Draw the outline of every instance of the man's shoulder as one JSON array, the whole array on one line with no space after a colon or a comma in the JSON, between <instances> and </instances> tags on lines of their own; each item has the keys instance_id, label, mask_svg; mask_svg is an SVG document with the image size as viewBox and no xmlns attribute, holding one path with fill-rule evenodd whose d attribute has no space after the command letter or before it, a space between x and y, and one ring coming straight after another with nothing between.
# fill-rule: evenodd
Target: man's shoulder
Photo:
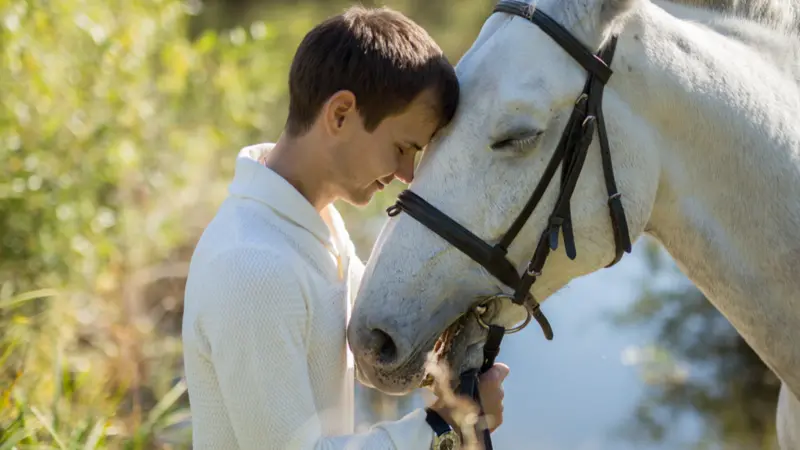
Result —
<instances>
[{"instance_id":1,"label":"man's shoulder","mask_svg":"<svg viewBox=\"0 0 800 450\"><path fill-rule=\"evenodd\" d=\"M204 231L197 244L191 259L189 271L190 283L201 286L213 285L212 289L227 289L230 283L245 284L255 289L269 289L270 285L291 283L297 285L296 273L301 262L300 257L284 234L266 216L259 220L247 220L248 214L230 210L238 209L239 205L229 204L223 206L216 216Z\"/></svg>"},{"instance_id":2,"label":"man's shoulder","mask_svg":"<svg viewBox=\"0 0 800 450\"><path fill-rule=\"evenodd\" d=\"M297 273L301 262L295 252L291 251L291 247L278 239L273 242L255 244L239 243L216 248L210 255L197 262L204 270L206 281L224 284L229 283L246 283L254 287L267 288L274 286L298 283Z\"/></svg>"},{"instance_id":3,"label":"man's shoulder","mask_svg":"<svg viewBox=\"0 0 800 450\"><path fill-rule=\"evenodd\" d=\"M185 301L196 313L221 320L225 318L240 318L244 315L255 314L268 311L277 317L282 317L286 314L293 316L304 316L307 312L308 304L303 283L298 271L298 262L291 252L282 251L278 246L259 246L231 245L192 261L187 281Z\"/></svg>"},{"instance_id":4,"label":"man's shoulder","mask_svg":"<svg viewBox=\"0 0 800 450\"><path fill-rule=\"evenodd\" d=\"M209 261L214 258L218 258L224 255L228 258L239 259L255 253L277 257L283 261L292 257L291 247L288 237L282 227L282 219L268 208L261 208L255 203L235 197L229 197L223 203L211 221L203 231L195 249L193 258L202 261Z\"/></svg>"},{"instance_id":5,"label":"man's shoulder","mask_svg":"<svg viewBox=\"0 0 800 450\"><path fill-rule=\"evenodd\" d=\"M212 347L230 335L255 336L271 336L271 334L303 329L309 314L308 298L295 268L296 263L293 257L273 247L233 245L223 248L205 258L192 262L185 292L185 322L201 326Z\"/></svg>"}]
</instances>

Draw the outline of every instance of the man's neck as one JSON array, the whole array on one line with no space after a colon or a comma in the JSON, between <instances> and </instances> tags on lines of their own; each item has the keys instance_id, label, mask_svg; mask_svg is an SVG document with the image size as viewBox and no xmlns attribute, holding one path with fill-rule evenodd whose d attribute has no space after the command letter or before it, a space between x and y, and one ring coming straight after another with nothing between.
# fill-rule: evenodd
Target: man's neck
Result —
<instances>
[{"instance_id":1,"label":"man's neck","mask_svg":"<svg viewBox=\"0 0 800 450\"><path fill-rule=\"evenodd\" d=\"M286 180L311 203L319 213L336 199L336 195L330 180L331 174L326 168L331 166L327 163L328 155L317 145L313 136L309 135L298 138L288 138L285 134L280 137L273 150L263 156L261 162Z\"/></svg>"}]
</instances>

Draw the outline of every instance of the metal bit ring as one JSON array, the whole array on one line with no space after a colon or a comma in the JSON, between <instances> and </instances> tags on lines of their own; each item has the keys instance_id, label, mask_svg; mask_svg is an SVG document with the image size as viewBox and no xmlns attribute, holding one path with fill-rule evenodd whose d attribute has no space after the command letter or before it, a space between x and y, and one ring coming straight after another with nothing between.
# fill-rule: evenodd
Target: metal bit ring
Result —
<instances>
[{"instance_id":1,"label":"metal bit ring","mask_svg":"<svg viewBox=\"0 0 800 450\"><path fill-rule=\"evenodd\" d=\"M513 296L506 294L498 294L487 298L484 302L473 310L473 312L479 325L485 329L489 330L489 325L483 320L482 316L483 315L474 310L481 307L494 300L504 298L511 300L513 303ZM514 327L505 329L505 334L507 335L517 333L523 329L531 322L533 315L531 309L527 303L523 306L526 312L526 318L522 323Z\"/></svg>"}]
</instances>

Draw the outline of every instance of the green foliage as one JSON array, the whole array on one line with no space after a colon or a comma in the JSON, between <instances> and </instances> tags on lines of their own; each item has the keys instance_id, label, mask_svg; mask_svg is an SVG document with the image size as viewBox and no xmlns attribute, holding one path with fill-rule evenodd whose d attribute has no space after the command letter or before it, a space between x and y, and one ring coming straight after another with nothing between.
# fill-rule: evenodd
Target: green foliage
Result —
<instances>
[{"instance_id":1,"label":"green foliage","mask_svg":"<svg viewBox=\"0 0 800 450\"><path fill-rule=\"evenodd\" d=\"M186 406L183 383L173 383L180 374L180 336L166 322L180 320L178 301L166 302L167 294L151 291L156 283L182 278L193 241L226 191L237 150L247 144L274 139L280 131L286 107L286 73L296 44L319 17L305 7L288 16L278 9L267 18L224 32L207 31L190 41L187 31L190 18L182 1L161 0L89 2L69 0L59 2L8 0L0 3L2 106L0 110L0 157L5 163L4 176L0 178L0 234L3 243L0 264L0 374L0 448L34 445L92 448L102 447L151 448L160 430Z\"/></svg>"},{"instance_id":2,"label":"green foliage","mask_svg":"<svg viewBox=\"0 0 800 450\"><path fill-rule=\"evenodd\" d=\"M648 252L650 274L643 283L641 296L629 309L615 318L616 324L630 326L647 324L656 326L655 346L645 350L639 360L649 387L643 400L637 407L633 416L634 426L629 423L624 424L624 433L634 440L653 441L671 440L670 431L682 416L692 416L703 424L704 432L694 448L771 449L775 444L775 418L779 381L739 335L726 319L669 261L668 256L652 242ZM668 283L657 283L664 276L670 276Z\"/></svg>"}]
</instances>

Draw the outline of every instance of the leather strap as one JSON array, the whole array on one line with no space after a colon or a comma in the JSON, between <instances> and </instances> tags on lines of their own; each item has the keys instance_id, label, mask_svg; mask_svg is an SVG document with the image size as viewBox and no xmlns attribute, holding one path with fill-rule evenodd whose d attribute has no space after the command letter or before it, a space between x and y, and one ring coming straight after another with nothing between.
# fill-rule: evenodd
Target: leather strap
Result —
<instances>
[{"instance_id":1,"label":"leather strap","mask_svg":"<svg viewBox=\"0 0 800 450\"><path fill-rule=\"evenodd\" d=\"M626 217L619 192L616 185L606 127L602 106L602 89L598 93L599 98L596 113L598 124L598 135L605 183L608 195L608 203L612 228L615 237L616 249L614 259L606 267L611 267L621 260L624 252L630 253L632 249L632 244ZM618 38L614 36L600 55L605 61L611 61L614 55Z\"/></svg>"},{"instance_id":2,"label":"leather strap","mask_svg":"<svg viewBox=\"0 0 800 450\"><path fill-rule=\"evenodd\" d=\"M508 286L515 286L519 281L519 275L513 264L505 258L506 251L498 246L493 247L422 198L411 190L404 190L399 195L396 203L388 208L387 212L390 217L394 216L404 211L431 230L488 270L495 277Z\"/></svg>"},{"instance_id":3,"label":"leather strap","mask_svg":"<svg viewBox=\"0 0 800 450\"><path fill-rule=\"evenodd\" d=\"M479 383L479 376L489 370L494 364L496 356L499 354L501 342L505 334L505 328L490 324L487 339L484 345L484 362L479 370L472 369L464 372L460 375L459 394L472 398L478 404L480 411L480 416L484 417L484 411L478 387ZM481 433L483 438L485 450L492 450L491 433L484 419L483 424L480 424L482 429Z\"/></svg>"},{"instance_id":4,"label":"leather strap","mask_svg":"<svg viewBox=\"0 0 800 450\"><path fill-rule=\"evenodd\" d=\"M436 435L440 436L444 434L453 429L450 424L449 424L434 410L430 408L426 408L426 421L431 427Z\"/></svg>"},{"instance_id":5,"label":"leather strap","mask_svg":"<svg viewBox=\"0 0 800 450\"><path fill-rule=\"evenodd\" d=\"M490 325L489 327L487 339L483 347L484 359L483 363L480 369L480 373L482 374L488 371L494 364L496 358L500 351L500 346L506 330L502 327L494 325Z\"/></svg>"},{"instance_id":6,"label":"leather strap","mask_svg":"<svg viewBox=\"0 0 800 450\"><path fill-rule=\"evenodd\" d=\"M610 58L601 58L590 51L566 29L545 13L531 4L511 0L499 2L494 9L494 12L506 13L525 18L536 25L547 34L589 72L597 76L603 84L607 83L613 73L605 61L610 61Z\"/></svg>"}]
</instances>

